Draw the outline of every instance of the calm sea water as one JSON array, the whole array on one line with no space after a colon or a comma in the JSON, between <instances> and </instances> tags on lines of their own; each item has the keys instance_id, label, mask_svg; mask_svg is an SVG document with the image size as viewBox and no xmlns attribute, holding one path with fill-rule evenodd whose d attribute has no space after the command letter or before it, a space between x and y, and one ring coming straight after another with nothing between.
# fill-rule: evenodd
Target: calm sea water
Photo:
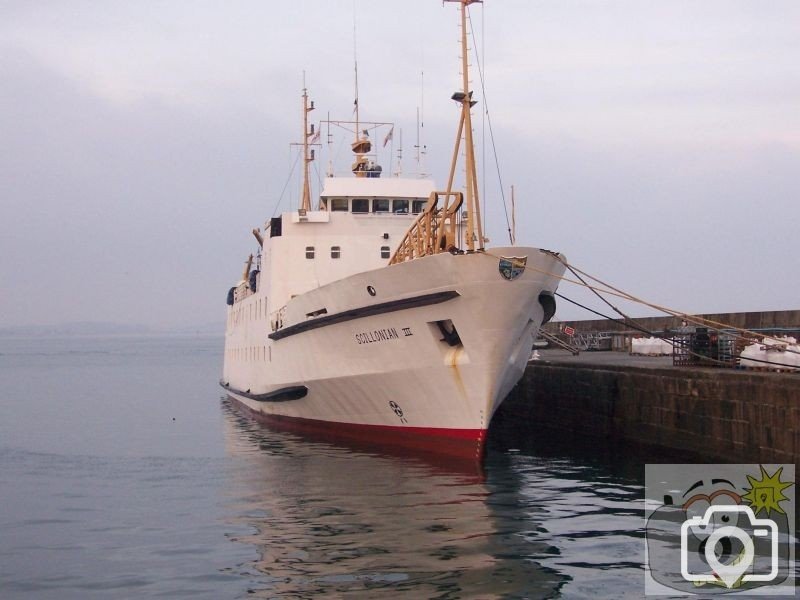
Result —
<instances>
[{"instance_id":1,"label":"calm sea water","mask_svg":"<svg viewBox=\"0 0 800 600\"><path fill-rule=\"evenodd\" d=\"M247 598L374 597L457 598L642 597L644 589L643 480L646 456L518 426L493 429L484 472L302 439L293 434L264 429L238 416L222 398L217 383L221 365L221 338L187 336L0 340L0 598Z\"/></svg>"}]
</instances>

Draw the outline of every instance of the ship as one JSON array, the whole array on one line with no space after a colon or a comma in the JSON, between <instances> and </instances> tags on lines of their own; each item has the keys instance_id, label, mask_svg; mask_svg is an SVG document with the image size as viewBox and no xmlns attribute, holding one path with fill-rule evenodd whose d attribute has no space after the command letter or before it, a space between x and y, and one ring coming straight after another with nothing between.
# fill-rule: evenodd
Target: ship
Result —
<instances>
[{"instance_id":1,"label":"ship","mask_svg":"<svg viewBox=\"0 0 800 600\"><path fill-rule=\"evenodd\" d=\"M566 264L564 256L550 250L514 245L488 247L482 223L471 114L476 101L469 87L467 20L469 6L478 0L449 0L460 5L462 88L450 97L461 108L446 186L439 188L430 178L386 176L372 158L369 130L360 128L356 99L351 173L325 176L318 199L312 203L308 167L315 155L310 142L318 134L308 120L314 105L303 88L302 196L297 208L273 217L253 233L259 247L247 259L240 279L228 292L222 387L234 406L259 422L425 453L481 460L492 416L523 374L539 329L556 312L555 293ZM460 154L465 158L463 189L453 187Z\"/></svg>"}]
</instances>

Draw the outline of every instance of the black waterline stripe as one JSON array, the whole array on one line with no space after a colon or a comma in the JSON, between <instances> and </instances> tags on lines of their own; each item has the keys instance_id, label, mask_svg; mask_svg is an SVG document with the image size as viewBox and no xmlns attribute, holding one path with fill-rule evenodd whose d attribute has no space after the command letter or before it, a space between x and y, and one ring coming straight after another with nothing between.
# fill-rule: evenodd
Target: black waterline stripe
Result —
<instances>
[{"instance_id":1,"label":"black waterline stripe","mask_svg":"<svg viewBox=\"0 0 800 600\"><path fill-rule=\"evenodd\" d=\"M230 392L246 398L261 402L280 402L300 399L306 396L309 389L305 386L291 386L263 394L253 394L231 388L220 380L220 385L225 389Z\"/></svg>"},{"instance_id":2,"label":"black waterline stripe","mask_svg":"<svg viewBox=\"0 0 800 600\"><path fill-rule=\"evenodd\" d=\"M439 292L409 298L370 305L316 318L280 329L268 335L270 339L277 340L318 328L334 324L375 315L407 309L441 303L459 296L458 292L454 290Z\"/></svg>"}]
</instances>

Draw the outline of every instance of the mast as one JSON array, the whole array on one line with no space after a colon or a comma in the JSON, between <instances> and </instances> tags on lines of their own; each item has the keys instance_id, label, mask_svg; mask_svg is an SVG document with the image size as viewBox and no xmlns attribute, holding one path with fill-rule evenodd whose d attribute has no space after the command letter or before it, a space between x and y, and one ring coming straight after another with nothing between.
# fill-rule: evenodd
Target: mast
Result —
<instances>
[{"instance_id":1,"label":"mast","mask_svg":"<svg viewBox=\"0 0 800 600\"><path fill-rule=\"evenodd\" d=\"M301 209L307 211L311 210L309 175L309 163L314 160L314 150L309 151L309 138L315 136L314 125L312 124L309 132L308 117L308 113L314 109L314 105L313 101L309 102L308 97L307 90L304 86L302 95L303 103L303 128L304 132L303 139L303 188L301 205Z\"/></svg>"},{"instance_id":2,"label":"mast","mask_svg":"<svg viewBox=\"0 0 800 600\"><path fill-rule=\"evenodd\" d=\"M460 3L461 32L462 88L450 97L461 105L460 116L446 188L444 192L433 192L424 208L401 241L390 261L389 265L442 252L463 252L456 246L459 233L459 214L465 195L467 203L466 253L483 252L485 240L480 211L471 111L476 102L472 98L473 93L469 88L469 68L467 38L467 6L483 0L443 0ZM452 191L462 140L464 145L466 181L465 193ZM417 149L421 146L418 140Z\"/></svg>"},{"instance_id":3,"label":"mast","mask_svg":"<svg viewBox=\"0 0 800 600\"><path fill-rule=\"evenodd\" d=\"M371 151L371 143L369 140L367 130L360 131L359 109L358 76L357 49L357 36L355 15L354 11L353 24L354 73L355 95L354 106L355 128L355 138L351 145L351 149L355 155L355 161L352 165L351 169L356 177L366 177L369 162L365 155Z\"/></svg>"},{"instance_id":4,"label":"mast","mask_svg":"<svg viewBox=\"0 0 800 600\"><path fill-rule=\"evenodd\" d=\"M483 0L445 0L451 2L456 2L460 3L461 33L462 89L454 94L451 98L462 105L458 135L446 192L450 193L455 172L458 151L463 133L465 158L465 192L467 207L467 250L471 252L478 250L484 250L484 239L480 209L475 155L471 114L471 108L478 102L471 99L473 94L469 87L469 61L467 39L467 7L473 3L481 3Z\"/></svg>"}]
</instances>

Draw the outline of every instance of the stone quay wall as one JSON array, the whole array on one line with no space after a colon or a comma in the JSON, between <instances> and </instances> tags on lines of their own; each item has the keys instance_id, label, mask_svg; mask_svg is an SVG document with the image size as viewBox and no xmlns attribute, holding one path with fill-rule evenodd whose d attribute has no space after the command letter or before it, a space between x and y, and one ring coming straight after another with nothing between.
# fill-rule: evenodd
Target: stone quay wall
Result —
<instances>
[{"instance_id":1,"label":"stone quay wall","mask_svg":"<svg viewBox=\"0 0 800 600\"><path fill-rule=\"evenodd\" d=\"M800 456L800 375L792 374L689 368L654 368L537 362L531 362L518 385L501 407L505 417L524 419L532 425L563 429L575 434L599 437L612 437L696 454L713 462L741 462L798 463Z\"/></svg>"}]
</instances>

